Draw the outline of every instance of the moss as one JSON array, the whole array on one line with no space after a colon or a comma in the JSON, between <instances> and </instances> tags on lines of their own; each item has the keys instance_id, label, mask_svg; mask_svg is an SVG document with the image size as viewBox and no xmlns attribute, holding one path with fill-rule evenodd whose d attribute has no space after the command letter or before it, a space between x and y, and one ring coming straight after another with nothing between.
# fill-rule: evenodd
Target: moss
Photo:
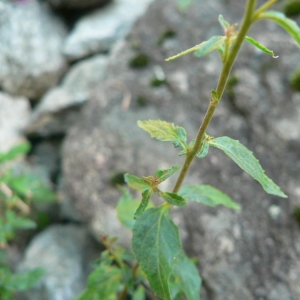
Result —
<instances>
[{"instance_id":1,"label":"moss","mask_svg":"<svg viewBox=\"0 0 300 300\"><path fill-rule=\"evenodd\" d=\"M286 0L282 5L282 9L284 13L288 16L295 16L300 14L300 0Z\"/></svg>"},{"instance_id":2,"label":"moss","mask_svg":"<svg viewBox=\"0 0 300 300\"><path fill-rule=\"evenodd\" d=\"M151 80L151 86L154 87L158 87L163 85L167 85L167 80L165 79L158 79L157 77L153 77Z\"/></svg>"},{"instance_id":3,"label":"moss","mask_svg":"<svg viewBox=\"0 0 300 300\"><path fill-rule=\"evenodd\" d=\"M133 68L139 69L144 68L149 64L149 59L147 55L143 53L138 53L130 59L129 64L130 67Z\"/></svg>"},{"instance_id":4,"label":"moss","mask_svg":"<svg viewBox=\"0 0 300 300\"><path fill-rule=\"evenodd\" d=\"M234 98L235 98L235 95L234 88L239 82L239 80L237 76L234 75L230 77L227 82L226 90L229 96L229 97Z\"/></svg>"},{"instance_id":5,"label":"moss","mask_svg":"<svg viewBox=\"0 0 300 300\"><path fill-rule=\"evenodd\" d=\"M300 226L300 207L296 207L294 210L293 215L294 213L294 217L299 224Z\"/></svg>"},{"instance_id":6,"label":"moss","mask_svg":"<svg viewBox=\"0 0 300 300\"><path fill-rule=\"evenodd\" d=\"M170 38L174 38L172 37L176 36L176 32L175 31L171 29L168 29L162 33L157 42L158 45L161 45L164 41L165 40Z\"/></svg>"},{"instance_id":7,"label":"moss","mask_svg":"<svg viewBox=\"0 0 300 300\"><path fill-rule=\"evenodd\" d=\"M140 106L146 106L147 102L146 98L142 96L138 96L136 100L137 104Z\"/></svg>"},{"instance_id":8,"label":"moss","mask_svg":"<svg viewBox=\"0 0 300 300\"><path fill-rule=\"evenodd\" d=\"M293 89L300 91L300 68L298 68L294 73L293 72L291 76L290 77L290 84Z\"/></svg>"},{"instance_id":9,"label":"moss","mask_svg":"<svg viewBox=\"0 0 300 300\"><path fill-rule=\"evenodd\" d=\"M120 172L115 174L110 178L110 183L114 186L118 185L122 185L125 184L124 175L125 173Z\"/></svg>"}]
</instances>

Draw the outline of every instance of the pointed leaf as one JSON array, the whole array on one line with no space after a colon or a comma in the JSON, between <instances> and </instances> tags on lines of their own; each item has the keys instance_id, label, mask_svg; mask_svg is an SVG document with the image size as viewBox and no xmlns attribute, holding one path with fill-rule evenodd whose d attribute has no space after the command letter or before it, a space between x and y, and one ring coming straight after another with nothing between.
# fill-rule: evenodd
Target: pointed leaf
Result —
<instances>
[{"instance_id":1,"label":"pointed leaf","mask_svg":"<svg viewBox=\"0 0 300 300\"><path fill-rule=\"evenodd\" d=\"M204 139L201 149L197 155L198 158L204 158L208 153L209 149L209 145L207 141L205 140Z\"/></svg>"},{"instance_id":2,"label":"pointed leaf","mask_svg":"<svg viewBox=\"0 0 300 300\"><path fill-rule=\"evenodd\" d=\"M173 205L178 206L186 206L187 204L186 200L182 197L179 195L175 193L163 192L160 193L160 194L164 200Z\"/></svg>"},{"instance_id":3,"label":"pointed leaf","mask_svg":"<svg viewBox=\"0 0 300 300\"><path fill-rule=\"evenodd\" d=\"M7 161L12 160L17 157L21 155L27 154L30 149L30 144L26 142L27 143L20 144L10 149L8 152L4 153L0 153L0 163L6 162Z\"/></svg>"},{"instance_id":4,"label":"pointed leaf","mask_svg":"<svg viewBox=\"0 0 300 300\"><path fill-rule=\"evenodd\" d=\"M218 20L220 24L224 30L228 29L230 27L230 23L225 20L222 15L219 15L219 16Z\"/></svg>"},{"instance_id":5,"label":"pointed leaf","mask_svg":"<svg viewBox=\"0 0 300 300\"><path fill-rule=\"evenodd\" d=\"M180 145L184 150L186 147L186 140L187 140L186 136L186 132L184 128L180 127L168 122L159 120L150 120L146 121L138 121L138 126L148 132L152 138L155 138L161 141L169 141L173 143L175 147L179 147Z\"/></svg>"},{"instance_id":6,"label":"pointed leaf","mask_svg":"<svg viewBox=\"0 0 300 300\"><path fill-rule=\"evenodd\" d=\"M157 207L148 209L134 225L133 232L132 246L137 259L146 275L153 290L157 296L167 300L171 300L169 289L169 280L176 257L181 249L181 245L179 237L178 228L170 218L169 215L169 210L164 206Z\"/></svg>"},{"instance_id":7,"label":"pointed leaf","mask_svg":"<svg viewBox=\"0 0 300 300\"><path fill-rule=\"evenodd\" d=\"M124 226L129 229L132 229L134 225L135 221L134 219L134 215L139 205L139 202L132 198L131 194L125 189L121 187L123 194L119 201L117 205L117 214L118 218L122 224Z\"/></svg>"},{"instance_id":8,"label":"pointed leaf","mask_svg":"<svg viewBox=\"0 0 300 300\"><path fill-rule=\"evenodd\" d=\"M124 175L125 182L129 185L128 186L134 189L142 191L149 188L150 187L149 184L146 183L143 178L140 178L138 177L127 173L127 174Z\"/></svg>"},{"instance_id":9,"label":"pointed leaf","mask_svg":"<svg viewBox=\"0 0 300 300\"><path fill-rule=\"evenodd\" d=\"M140 218L146 209L148 205L150 198L152 194L152 190L148 189L147 189L142 192L142 200L139 206L134 215L134 219L136 220Z\"/></svg>"},{"instance_id":10,"label":"pointed leaf","mask_svg":"<svg viewBox=\"0 0 300 300\"><path fill-rule=\"evenodd\" d=\"M163 182L164 181L170 177L178 171L181 167L176 165L174 166L172 166L172 168L164 170L158 170L155 174L155 175L159 181L159 182Z\"/></svg>"},{"instance_id":11,"label":"pointed leaf","mask_svg":"<svg viewBox=\"0 0 300 300\"><path fill-rule=\"evenodd\" d=\"M279 25L288 32L297 43L300 48L300 29L297 23L284 15L283 13L275 11L265 11L267 12L263 12L258 15L258 19L268 19L273 21Z\"/></svg>"},{"instance_id":12,"label":"pointed leaf","mask_svg":"<svg viewBox=\"0 0 300 300\"><path fill-rule=\"evenodd\" d=\"M220 149L232 159L237 165L251 176L260 183L265 191L270 194L276 195L282 197L287 197L281 190L269 177L265 175L265 172L262 168L259 162L255 157L250 150L249 150L237 140L235 140L225 136L226 137L221 137L212 139L208 141L209 145Z\"/></svg>"},{"instance_id":13,"label":"pointed leaf","mask_svg":"<svg viewBox=\"0 0 300 300\"><path fill-rule=\"evenodd\" d=\"M195 56L197 57L201 57L206 55L211 52L215 50L217 50L221 47L225 40L225 37L223 36L214 36L209 39L209 40L204 42L200 44L198 48L195 52Z\"/></svg>"},{"instance_id":14,"label":"pointed leaf","mask_svg":"<svg viewBox=\"0 0 300 300\"><path fill-rule=\"evenodd\" d=\"M247 41L265 53L272 55L274 58L278 58L273 54L275 53L271 50L267 48L261 44L253 38L248 36L246 36L245 39Z\"/></svg>"},{"instance_id":15,"label":"pointed leaf","mask_svg":"<svg viewBox=\"0 0 300 300\"><path fill-rule=\"evenodd\" d=\"M176 284L179 288L181 292L185 294L187 300L200 300L200 294L201 278L197 269L194 262L190 259L181 251L178 257L175 265L172 272L172 276L176 282Z\"/></svg>"},{"instance_id":16,"label":"pointed leaf","mask_svg":"<svg viewBox=\"0 0 300 300\"><path fill-rule=\"evenodd\" d=\"M230 208L239 210L240 209L240 205L233 201L230 197L219 190L209 185L184 185L180 190L179 194L187 200L189 201L193 201L201 203L213 207L217 205L222 205L227 207Z\"/></svg>"}]
</instances>

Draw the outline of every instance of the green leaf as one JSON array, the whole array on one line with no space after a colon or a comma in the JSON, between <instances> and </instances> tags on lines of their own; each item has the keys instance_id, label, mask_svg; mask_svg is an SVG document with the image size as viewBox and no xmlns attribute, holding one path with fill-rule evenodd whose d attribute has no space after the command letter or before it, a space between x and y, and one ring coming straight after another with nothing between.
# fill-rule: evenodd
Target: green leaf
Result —
<instances>
[{"instance_id":1,"label":"green leaf","mask_svg":"<svg viewBox=\"0 0 300 300\"><path fill-rule=\"evenodd\" d=\"M123 194L119 201L117 205L117 214L118 218L122 224L124 226L129 229L133 228L135 222L134 218L134 214L139 206L139 202L133 199L131 195L126 189L122 188L120 188L123 193Z\"/></svg>"},{"instance_id":2,"label":"green leaf","mask_svg":"<svg viewBox=\"0 0 300 300\"><path fill-rule=\"evenodd\" d=\"M30 149L30 144L26 142L27 143L20 144L14 147L7 152L5 153L0 153L0 163L1 163L12 160L17 157L21 155L27 154Z\"/></svg>"},{"instance_id":3,"label":"green leaf","mask_svg":"<svg viewBox=\"0 0 300 300\"><path fill-rule=\"evenodd\" d=\"M155 175L159 180L159 182L163 182L164 181L170 177L178 171L181 167L176 165L174 166L171 167L173 168L162 170L158 170L155 174Z\"/></svg>"},{"instance_id":4,"label":"green leaf","mask_svg":"<svg viewBox=\"0 0 300 300\"><path fill-rule=\"evenodd\" d=\"M200 300L200 296L201 278L197 269L193 261L186 256L182 251L178 256L177 260L172 272L172 276L180 290L182 292L186 295L186 300Z\"/></svg>"},{"instance_id":5,"label":"green leaf","mask_svg":"<svg viewBox=\"0 0 300 300\"><path fill-rule=\"evenodd\" d=\"M43 277L46 272L43 268L38 268L22 273L12 274L8 279L7 277L5 284L5 288L12 291L16 291L25 290L31 288L37 284L39 280Z\"/></svg>"},{"instance_id":6,"label":"green leaf","mask_svg":"<svg viewBox=\"0 0 300 300\"><path fill-rule=\"evenodd\" d=\"M203 56L215 50L219 50L222 46L225 40L225 36L213 36L207 41L202 42L202 43L195 46L179 53L164 60L167 61L171 61L183 56L191 53L195 53L196 56L199 57Z\"/></svg>"},{"instance_id":7,"label":"green leaf","mask_svg":"<svg viewBox=\"0 0 300 300\"><path fill-rule=\"evenodd\" d=\"M12 228L25 229L35 229L36 227L36 223L28 218L20 217L13 211L11 210L7 210L6 213L6 218L7 222Z\"/></svg>"},{"instance_id":8,"label":"green leaf","mask_svg":"<svg viewBox=\"0 0 300 300\"><path fill-rule=\"evenodd\" d=\"M186 200L182 197L179 195L175 193L163 192L160 193L160 194L164 200L173 205L178 206L186 206L187 204Z\"/></svg>"},{"instance_id":9,"label":"green leaf","mask_svg":"<svg viewBox=\"0 0 300 300\"><path fill-rule=\"evenodd\" d=\"M255 157L250 150L249 150L238 141L225 136L226 137L221 137L212 139L208 141L209 145L220 149L232 159L237 165L251 176L260 183L265 191L270 194L276 195L280 197L287 197L281 190L269 177L265 175L265 172L262 168L259 162Z\"/></svg>"},{"instance_id":10,"label":"green leaf","mask_svg":"<svg viewBox=\"0 0 300 300\"><path fill-rule=\"evenodd\" d=\"M222 205L230 208L239 210L241 206L236 203L228 196L219 190L209 185L184 185L180 190L179 194L187 200L190 201L198 202L213 207L217 205Z\"/></svg>"},{"instance_id":11,"label":"green leaf","mask_svg":"<svg viewBox=\"0 0 300 300\"><path fill-rule=\"evenodd\" d=\"M219 16L218 20L220 24L224 30L228 29L230 27L230 23L225 20L222 15L219 15Z\"/></svg>"},{"instance_id":12,"label":"green leaf","mask_svg":"<svg viewBox=\"0 0 300 300\"><path fill-rule=\"evenodd\" d=\"M36 175L32 174L24 174L17 177L10 177L8 184L11 189L21 197L25 198L29 198L36 202L53 202L55 199L55 193L42 182Z\"/></svg>"},{"instance_id":13,"label":"green leaf","mask_svg":"<svg viewBox=\"0 0 300 300\"><path fill-rule=\"evenodd\" d=\"M177 3L179 10L184 11L194 2L196 1L194 0L177 0Z\"/></svg>"},{"instance_id":14,"label":"green leaf","mask_svg":"<svg viewBox=\"0 0 300 300\"><path fill-rule=\"evenodd\" d=\"M77 300L86 300L97 299L106 300L117 299L117 294L121 284L121 279L122 277L121 270L114 266L102 265L92 272L88 279L87 290L83 292Z\"/></svg>"},{"instance_id":15,"label":"green leaf","mask_svg":"<svg viewBox=\"0 0 300 300\"><path fill-rule=\"evenodd\" d=\"M146 121L138 121L138 126L144 130L149 133L152 138L155 138L161 141L169 141L173 143L175 147L179 147L180 146L184 149L187 147L186 142L187 138L185 129L182 127L176 126L172 123L166 122L167 121L155 120L150 120Z\"/></svg>"},{"instance_id":16,"label":"green leaf","mask_svg":"<svg viewBox=\"0 0 300 300\"><path fill-rule=\"evenodd\" d=\"M137 220L142 216L146 209L148 205L150 198L152 194L152 190L151 189L147 189L142 192L142 200L134 215L134 219Z\"/></svg>"},{"instance_id":17,"label":"green leaf","mask_svg":"<svg viewBox=\"0 0 300 300\"><path fill-rule=\"evenodd\" d=\"M279 25L289 33L293 39L297 42L297 43L300 48L300 29L297 23L284 15L283 13L275 11L265 11L267 12L263 12L258 15L258 19L268 19L273 21Z\"/></svg>"},{"instance_id":18,"label":"green leaf","mask_svg":"<svg viewBox=\"0 0 300 300\"><path fill-rule=\"evenodd\" d=\"M221 47L225 40L225 37L223 36L214 36L209 39L209 40L204 42L199 45L197 50L195 52L195 56L197 57L201 57L206 55L211 52L215 50L217 50Z\"/></svg>"},{"instance_id":19,"label":"green leaf","mask_svg":"<svg viewBox=\"0 0 300 300\"><path fill-rule=\"evenodd\" d=\"M209 145L207 141L205 140L204 140L200 151L198 152L197 157L200 158L204 158L208 153L209 149Z\"/></svg>"},{"instance_id":20,"label":"green leaf","mask_svg":"<svg viewBox=\"0 0 300 300\"><path fill-rule=\"evenodd\" d=\"M139 262L149 281L151 287L157 296L167 300L171 300L169 289L169 280L173 266L176 261L176 257L181 249L181 245L179 237L178 228L170 218L169 215L169 210L164 206L157 207L148 209L134 225L133 232L132 246L137 259Z\"/></svg>"},{"instance_id":21,"label":"green leaf","mask_svg":"<svg viewBox=\"0 0 300 300\"><path fill-rule=\"evenodd\" d=\"M247 41L265 53L272 55L273 58L277 58L279 56L275 56L273 51L267 48L261 44L253 38L248 36L246 36L245 39Z\"/></svg>"},{"instance_id":22,"label":"green leaf","mask_svg":"<svg viewBox=\"0 0 300 300\"><path fill-rule=\"evenodd\" d=\"M132 296L132 300L143 300L147 299L145 297L145 288L141 285L139 285L137 289L133 292Z\"/></svg>"},{"instance_id":23,"label":"green leaf","mask_svg":"<svg viewBox=\"0 0 300 300\"><path fill-rule=\"evenodd\" d=\"M128 186L134 189L142 191L149 188L151 186L145 182L143 178L140 178L138 177L127 173L127 174L124 175L125 182L129 185Z\"/></svg>"}]
</instances>

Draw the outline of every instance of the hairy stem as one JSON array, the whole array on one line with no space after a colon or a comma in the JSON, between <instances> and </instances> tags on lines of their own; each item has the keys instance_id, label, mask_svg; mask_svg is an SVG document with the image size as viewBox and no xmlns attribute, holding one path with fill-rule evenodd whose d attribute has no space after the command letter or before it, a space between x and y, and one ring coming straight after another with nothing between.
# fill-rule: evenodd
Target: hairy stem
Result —
<instances>
[{"instance_id":1,"label":"hairy stem","mask_svg":"<svg viewBox=\"0 0 300 300\"><path fill-rule=\"evenodd\" d=\"M247 3L243 19L242 24L235 42L226 60L223 65L222 72L221 72L216 90L216 95L213 95L211 99L210 98L210 103L196 137L195 143L192 149L187 153L185 161L175 185L173 189L174 193L178 192L181 186L183 181L187 174L192 162L197 154L201 148L203 141L204 136L210 122L212 118L216 108L223 95L229 75L235 60L243 42L245 37L253 22L253 15L256 5L256 0L248 0Z\"/></svg>"}]
</instances>

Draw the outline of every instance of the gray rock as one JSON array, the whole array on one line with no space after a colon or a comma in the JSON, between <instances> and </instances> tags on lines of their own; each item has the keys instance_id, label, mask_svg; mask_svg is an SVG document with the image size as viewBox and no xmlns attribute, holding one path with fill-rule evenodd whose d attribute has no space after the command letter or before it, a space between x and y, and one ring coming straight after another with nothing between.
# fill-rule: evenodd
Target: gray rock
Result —
<instances>
[{"instance_id":1,"label":"gray rock","mask_svg":"<svg viewBox=\"0 0 300 300\"><path fill-rule=\"evenodd\" d=\"M64 78L61 85L50 90L44 95L35 109L32 115L29 123L25 130L28 135L36 135L47 136L61 134L65 133L77 119L82 104L90 99L95 88L105 80L106 73L107 57L103 55L97 55L97 56L87 59L76 64L71 68Z\"/></svg>"},{"instance_id":2,"label":"gray rock","mask_svg":"<svg viewBox=\"0 0 300 300\"><path fill-rule=\"evenodd\" d=\"M48 0L48 1L53 7L58 8L78 9L83 9L101 5L109 1L107 0L83 0L85 1L79 0Z\"/></svg>"},{"instance_id":3,"label":"gray rock","mask_svg":"<svg viewBox=\"0 0 300 300\"><path fill-rule=\"evenodd\" d=\"M0 152L6 152L16 145L20 143L25 141L22 131L25 127L29 121L31 112L29 100L24 97L14 97L0 91Z\"/></svg>"},{"instance_id":4,"label":"gray rock","mask_svg":"<svg viewBox=\"0 0 300 300\"><path fill-rule=\"evenodd\" d=\"M114 0L106 6L100 9L95 11L79 20L74 29L67 39L64 48L64 53L68 59L75 60L93 54L110 50L112 46L117 40L126 35L135 21L146 9L153 0L145 0L141 1L131 0Z\"/></svg>"},{"instance_id":5,"label":"gray rock","mask_svg":"<svg viewBox=\"0 0 300 300\"><path fill-rule=\"evenodd\" d=\"M297 119L298 103L286 99L296 99L296 94L286 84L286 79L294 67L295 61L300 61L300 52L285 33L274 26L265 27L265 23L257 23L250 33L272 49L281 57L276 60L258 52L248 44L243 48L233 72L239 78L231 93L226 92L216 112L208 131L211 136L229 136L240 141L254 152L261 162L268 175L291 197L287 200L265 194L259 185L217 149L211 149L206 158L193 164L186 182L212 185L222 190L242 205L242 211L236 212L221 207L213 209L193 203L179 210L184 228L184 247L192 257L197 257L204 282L203 300L280 299L300 299L299 279L300 275L300 243L299 228L292 216L293 208L299 201L300 162L299 141L292 135L284 139L274 124L281 119ZM222 63L217 52L200 59L190 55L166 64L163 59L195 45L213 35L223 34L217 20L220 12L232 23L242 16L243 3L233 1L195 1L185 15L180 14L171 0L159 0L151 7L124 41L118 44L111 55L110 67L107 81L87 105L77 123L70 131L64 145L63 156L63 166L66 191L84 220L92 224L94 230L107 228L107 233L111 234L108 222L112 222L113 212L120 195L110 184L110 177L124 171L139 176L149 176L158 170L182 163L183 159L171 145L150 139L148 134L136 127L136 120L163 119L185 127L190 140L194 137L208 105L211 90L215 88ZM161 69L168 83L155 88L150 86L158 65ZM140 52L148 57L148 65L138 69L131 68L130 63ZM170 28L176 33L176 37L160 39ZM169 191L172 187L172 181L163 188ZM120 226L119 236L124 236ZM274 215L274 206L279 213Z\"/></svg>"},{"instance_id":6,"label":"gray rock","mask_svg":"<svg viewBox=\"0 0 300 300\"><path fill-rule=\"evenodd\" d=\"M13 4L0 4L0 62L1 66L0 73L0 85L2 89L12 94L25 96L33 99L37 99L48 89L54 86L58 81L65 70L66 66L65 60L61 52L63 43L66 33L65 27L59 19L55 17L47 7L35 0L29 1L17 2Z\"/></svg>"},{"instance_id":7,"label":"gray rock","mask_svg":"<svg viewBox=\"0 0 300 300\"><path fill-rule=\"evenodd\" d=\"M47 272L37 286L27 292L21 293L20 299L29 300L73 300L85 287L87 275L90 271L88 265L99 255L97 247L85 229L81 227L73 225L55 225L42 232L33 239L26 250L24 258L19 267L20 272L37 268L44 268Z\"/></svg>"}]
</instances>

